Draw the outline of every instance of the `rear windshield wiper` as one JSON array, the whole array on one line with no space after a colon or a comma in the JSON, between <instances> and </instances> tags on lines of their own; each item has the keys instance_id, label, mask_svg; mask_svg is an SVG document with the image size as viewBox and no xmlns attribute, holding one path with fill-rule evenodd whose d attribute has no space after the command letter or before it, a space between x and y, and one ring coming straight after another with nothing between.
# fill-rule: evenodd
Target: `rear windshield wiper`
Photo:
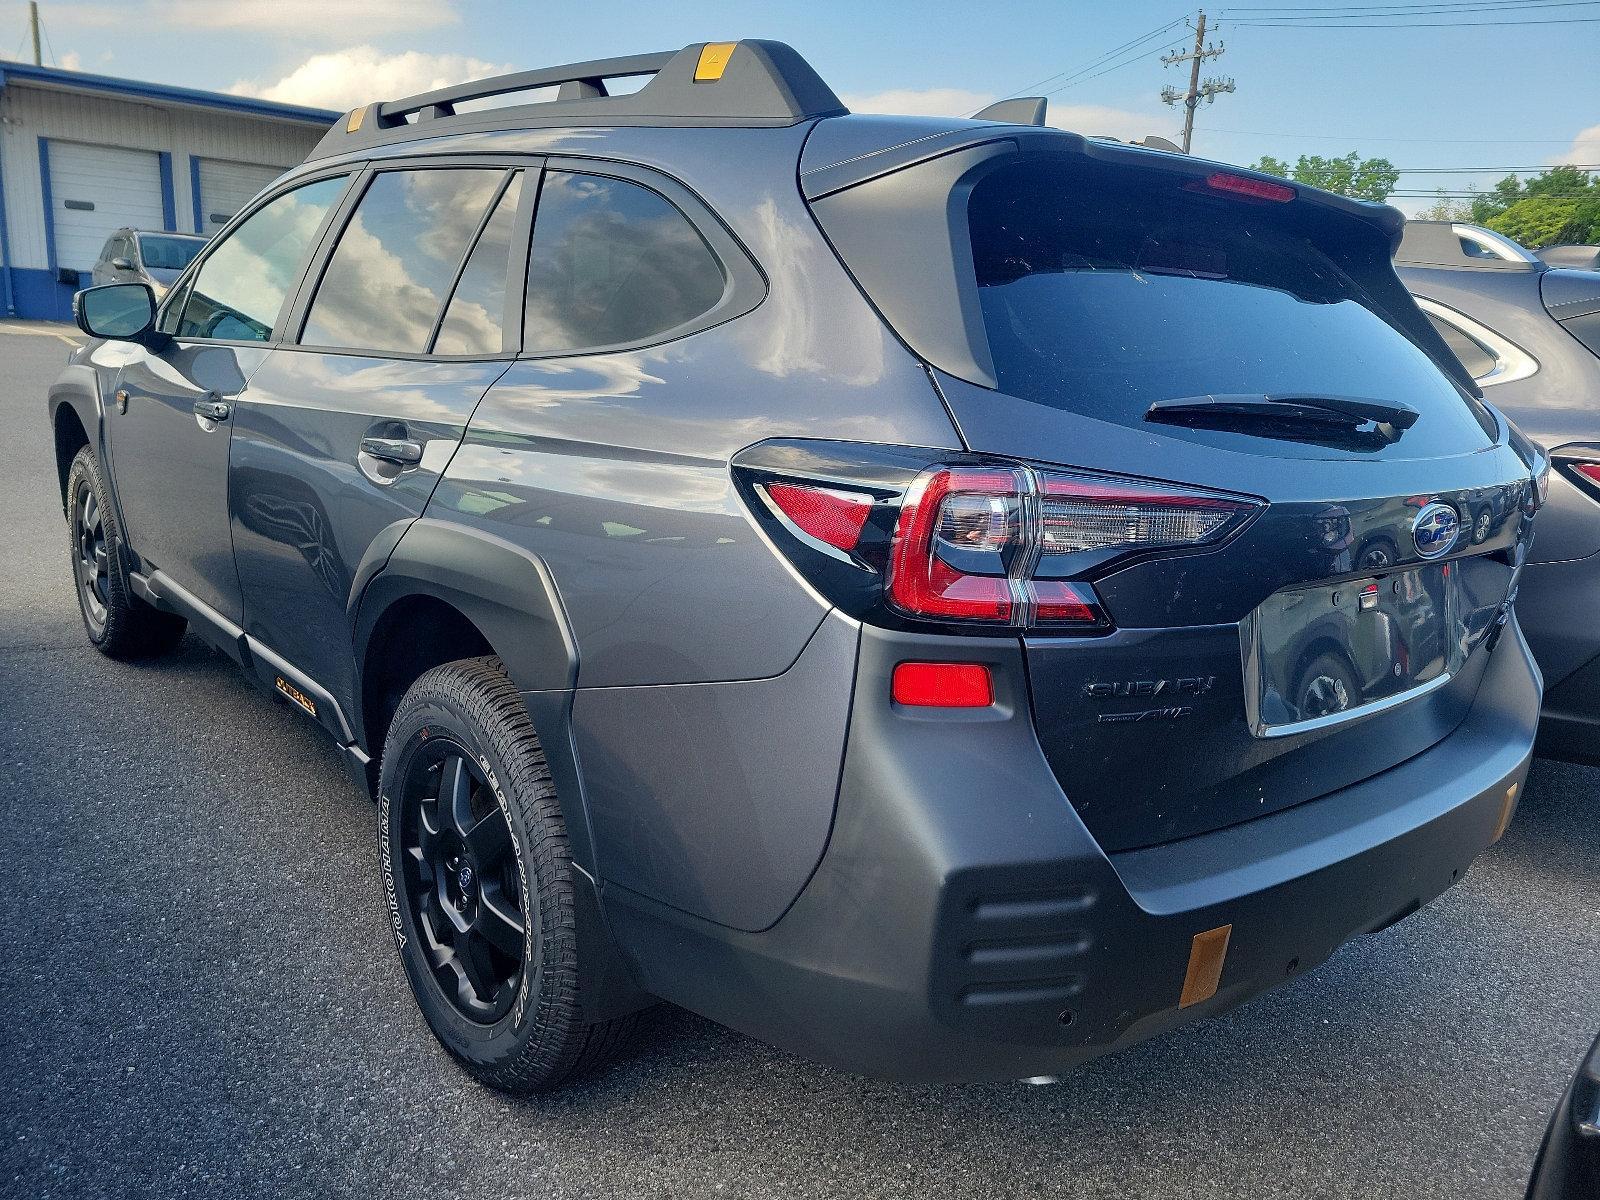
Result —
<instances>
[{"instance_id":1,"label":"rear windshield wiper","mask_svg":"<svg viewBox=\"0 0 1600 1200\"><path fill-rule=\"evenodd\" d=\"M1416 423L1420 412L1406 404L1369 398L1312 394L1271 394L1250 393L1194 396L1155 401L1145 413L1145 420L1178 424L1269 425L1288 425L1333 427L1355 431L1371 425L1373 438L1387 444L1398 440L1402 432ZM1251 430L1271 437L1270 430Z\"/></svg>"}]
</instances>

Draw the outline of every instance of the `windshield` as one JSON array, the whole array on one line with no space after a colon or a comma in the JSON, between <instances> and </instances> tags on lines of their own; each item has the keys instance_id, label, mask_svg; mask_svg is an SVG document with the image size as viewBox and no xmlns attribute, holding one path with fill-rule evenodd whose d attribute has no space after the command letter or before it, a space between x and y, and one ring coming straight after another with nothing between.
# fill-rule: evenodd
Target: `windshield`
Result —
<instances>
[{"instance_id":1,"label":"windshield","mask_svg":"<svg viewBox=\"0 0 1600 1200\"><path fill-rule=\"evenodd\" d=\"M138 240L142 263L147 268L174 270L181 270L189 264L206 243L203 239L141 235Z\"/></svg>"},{"instance_id":2,"label":"windshield","mask_svg":"<svg viewBox=\"0 0 1600 1200\"><path fill-rule=\"evenodd\" d=\"M1186 397L1267 395L1340 396L1404 402L1423 414L1405 435L1406 451L1431 453L1486 445L1485 430L1461 393L1420 349L1384 319L1356 282L1294 227L1285 206L1204 193L1127 170L1117 173L1090 165L1046 165L1024 161L998 168L975 185L968 206L980 304L1001 390L1022 398L1125 424L1141 426L1152 403Z\"/></svg>"}]
</instances>

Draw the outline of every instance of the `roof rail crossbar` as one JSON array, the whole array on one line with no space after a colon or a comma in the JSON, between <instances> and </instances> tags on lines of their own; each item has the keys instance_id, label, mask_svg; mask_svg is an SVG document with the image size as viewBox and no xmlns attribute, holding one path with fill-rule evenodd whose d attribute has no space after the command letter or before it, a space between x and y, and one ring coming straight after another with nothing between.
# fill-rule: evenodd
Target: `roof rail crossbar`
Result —
<instances>
[{"instance_id":1,"label":"roof rail crossbar","mask_svg":"<svg viewBox=\"0 0 1600 1200\"><path fill-rule=\"evenodd\" d=\"M799 54L783 43L748 39L735 43L696 43L678 51L634 55L526 71L443 88L356 109L334 124L309 157L316 159L423 136L541 126L644 125L728 125L789 126L810 118L843 114L847 111L836 95ZM550 87L557 88L555 99L461 112L458 106L474 101ZM646 75L653 77L639 90L612 96L609 80Z\"/></svg>"},{"instance_id":2,"label":"roof rail crossbar","mask_svg":"<svg viewBox=\"0 0 1600 1200\"><path fill-rule=\"evenodd\" d=\"M392 127L402 123L413 112L421 119L456 115L455 104L560 85L559 100L570 100L605 97L609 95L604 85L606 79L657 74L673 59L674 51L628 56L512 73L483 80L455 85L380 104L376 109L376 119L382 127ZM577 85L571 94L566 94L569 85Z\"/></svg>"}]
</instances>

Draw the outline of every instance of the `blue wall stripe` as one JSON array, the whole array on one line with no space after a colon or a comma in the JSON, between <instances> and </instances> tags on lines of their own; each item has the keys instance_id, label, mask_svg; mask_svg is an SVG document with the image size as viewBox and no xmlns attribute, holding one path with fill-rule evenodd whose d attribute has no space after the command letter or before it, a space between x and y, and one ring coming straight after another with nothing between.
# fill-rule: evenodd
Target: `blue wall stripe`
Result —
<instances>
[{"instance_id":1,"label":"blue wall stripe","mask_svg":"<svg viewBox=\"0 0 1600 1200\"><path fill-rule=\"evenodd\" d=\"M41 136L37 138L39 163L41 178L41 188L48 267L53 276L58 270L58 260L54 234L54 223L53 200L50 171L48 142L45 137Z\"/></svg>"},{"instance_id":2,"label":"blue wall stripe","mask_svg":"<svg viewBox=\"0 0 1600 1200\"><path fill-rule=\"evenodd\" d=\"M199 159L191 154L189 158L189 169L194 227L194 232L198 234L204 234L204 227L200 180L200 168Z\"/></svg>"},{"instance_id":3,"label":"blue wall stripe","mask_svg":"<svg viewBox=\"0 0 1600 1200\"><path fill-rule=\"evenodd\" d=\"M3 292L5 310L8 315L15 315L17 310L15 301L10 254L10 244L6 217L3 173L0 173L0 288Z\"/></svg>"},{"instance_id":4,"label":"blue wall stripe","mask_svg":"<svg viewBox=\"0 0 1600 1200\"><path fill-rule=\"evenodd\" d=\"M163 229L169 231L177 231L175 198L171 154L166 151L158 151L158 157L163 213Z\"/></svg>"}]
</instances>

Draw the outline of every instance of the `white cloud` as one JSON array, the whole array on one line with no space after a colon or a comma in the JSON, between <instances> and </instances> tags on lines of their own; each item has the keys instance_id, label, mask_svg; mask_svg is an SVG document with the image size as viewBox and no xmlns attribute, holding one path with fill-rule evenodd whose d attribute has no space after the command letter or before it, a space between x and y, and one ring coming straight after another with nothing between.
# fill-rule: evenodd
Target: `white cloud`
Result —
<instances>
[{"instance_id":1,"label":"white cloud","mask_svg":"<svg viewBox=\"0 0 1600 1200\"><path fill-rule=\"evenodd\" d=\"M1572 147L1553 161L1557 164L1600 164L1600 123L1584 129L1576 135Z\"/></svg>"},{"instance_id":2,"label":"white cloud","mask_svg":"<svg viewBox=\"0 0 1600 1200\"><path fill-rule=\"evenodd\" d=\"M82 62L81 57L77 52L69 51L61 55L58 65L64 69L74 71L82 71Z\"/></svg>"},{"instance_id":3,"label":"white cloud","mask_svg":"<svg viewBox=\"0 0 1600 1200\"><path fill-rule=\"evenodd\" d=\"M967 116L997 99L994 95L953 88L895 89L872 94L847 94L841 98L852 111L908 115ZM1047 122L1052 126L1092 136L1107 136L1134 142L1149 134L1163 132L1171 118L1142 114L1109 106L1089 104L1059 104L1052 100L1047 106Z\"/></svg>"},{"instance_id":4,"label":"white cloud","mask_svg":"<svg viewBox=\"0 0 1600 1200\"><path fill-rule=\"evenodd\" d=\"M228 91L281 102L343 110L377 100L385 100L508 72L515 68L463 55L446 54L438 55L415 51L387 54L371 46L366 45L315 55L275 83L249 79L235 83Z\"/></svg>"},{"instance_id":5,"label":"white cloud","mask_svg":"<svg viewBox=\"0 0 1600 1200\"><path fill-rule=\"evenodd\" d=\"M137 3L110 4L100 3L58 5L51 8L48 20L53 24L119 28L134 23L155 23L182 30L242 30L291 38L347 36L353 22L370 22L388 33L436 28L460 22L455 0L231 0L225 4L210 0L141 0Z\"/></svg>"}]
</instances>

